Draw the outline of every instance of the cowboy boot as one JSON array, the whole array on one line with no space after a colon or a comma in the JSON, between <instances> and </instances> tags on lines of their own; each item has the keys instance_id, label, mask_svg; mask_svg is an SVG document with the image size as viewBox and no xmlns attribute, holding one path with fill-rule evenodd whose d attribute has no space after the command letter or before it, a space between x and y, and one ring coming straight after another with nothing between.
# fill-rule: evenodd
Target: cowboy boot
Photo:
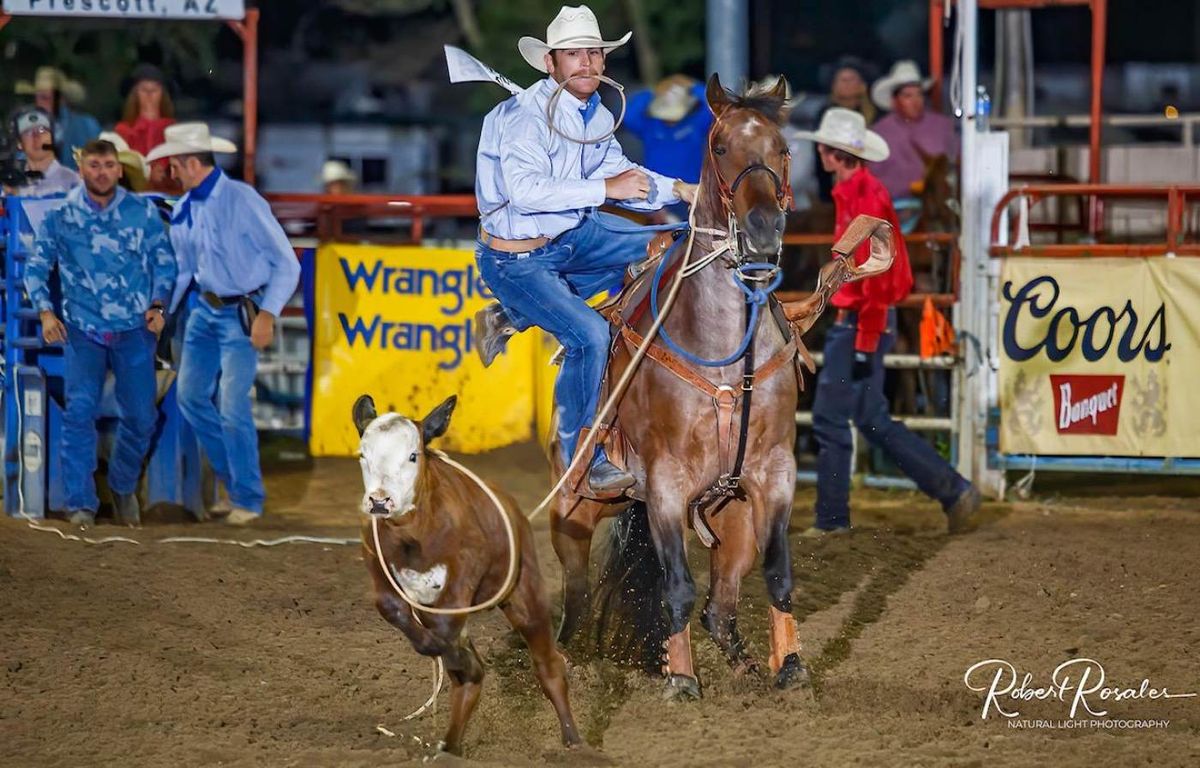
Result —
<instances>
[{"instance_id":1,"label":"cowboy boot","mask_svg":"<svg viewBox=\"0 0 1200 768\"><path fill-rule=\"evenodd\" d=\"M594 494L607 494L622 491L634 485L636 481L633 475L610 462L602 453L593 463L588 475L588 485Z\"/></svg>"},{"instance_id":2,"label":"cowboy boot","mask_svg":"<svg viewBox=\"0 0 1200 768\"><path fill-rule=\"evenodd\" d=\"M488 367L497 355L503 351L509 338L518 331L499 302L493 302L475 314L474 320L476 337L475 347L484 367Z\"/></svg>"}]
</instances>

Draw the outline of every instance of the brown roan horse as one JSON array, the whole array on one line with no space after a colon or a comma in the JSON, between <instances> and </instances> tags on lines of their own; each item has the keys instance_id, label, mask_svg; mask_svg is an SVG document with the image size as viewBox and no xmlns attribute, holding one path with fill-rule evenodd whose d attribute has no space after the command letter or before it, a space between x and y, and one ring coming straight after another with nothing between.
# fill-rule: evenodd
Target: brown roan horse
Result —
<instances>
[{"instance_id":1,"label":"brown roan horse","mask_svg":"<svg viewBox=\"0 0 1200 768\"><path fill-rule=\"evenodd\" d=\"M693 668L689 626L697 592L685 557L690 505L729 471L728 448L720 448L714 397L661 364L646 358L619 403L617 421L631 449L625 461L638 482L629 495L644 502L630 505L630 498L605 503L562 493L552 516L552 541L564 567L564 614L558 637L565 645L591 615L592 592L588 574L590 543L599 520L621 512L617 525L625 525L624 548L652 541L661 571L651 609L666 617L668 639L664 668L670 697L698 697L700 688ZM663 328L681 348L710 361L729 357L746 333L746 297L734 282L732 270L740 262L776 261L781 249L788 198L788 150L779 128L787 110L782 79L774 89L754 89L739 97L724 90L715 74L708 83L707 100L715 116L693 219L696 230L691 262L695 264L725 239L704 230L727 232L735 221L741 246L685 279ZM743 670L757 669L737 629L736 610L741 582L761 552L770 605L771 643L770 664L776 686L787 687L808 682L792 614L792 570L787 534L796 478L794 450L798 380L786 337L764 306L752 341L758 366L739 492L707 520L716 540L711 551L711 586L700 620L732 664ZM696 374L719 387L737 404L744 395L742 361L721 367L691 367ZM630 363L634 346L626 336L618 338L609 376L615 382ZM735 445L740 425L740 406L733 406L731 434ZM648 312L631 329L643 335L652 321Z\"/></svg>"}]
</instances>

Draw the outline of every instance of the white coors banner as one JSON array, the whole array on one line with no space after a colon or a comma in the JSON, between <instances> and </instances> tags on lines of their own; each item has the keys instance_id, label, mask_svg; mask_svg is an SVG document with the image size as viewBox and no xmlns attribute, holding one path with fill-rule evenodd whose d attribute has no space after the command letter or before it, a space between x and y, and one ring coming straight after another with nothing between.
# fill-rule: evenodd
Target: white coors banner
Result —
<instances>
[{"instance_id":1,"label":"white coors banner","mask_svg":"<svg viewBox=\"0 0 1200 768\"><path fill-rule=\"evenodd\" d=\"M101 17L143 19L174 19L191 20L224 19L232 20L245 18L245 0L2 0L3 11L14 16Z\"/></svg>"},{"instance_id":2,"label":"white coors banner","mask_svg":"<svg viewBox=\"0 0 1200 768\"><path fill-rule=\"evenodd\" d=\"M1010 257L1003 264L999 302L1001 417L1000 448L1010 454L1175 457L1200 457L1200 400L1195 398L1200 375L1200 313L1195 309L1200 292L1200 258L1056 258Z\"/></svg>"}]
</instances>

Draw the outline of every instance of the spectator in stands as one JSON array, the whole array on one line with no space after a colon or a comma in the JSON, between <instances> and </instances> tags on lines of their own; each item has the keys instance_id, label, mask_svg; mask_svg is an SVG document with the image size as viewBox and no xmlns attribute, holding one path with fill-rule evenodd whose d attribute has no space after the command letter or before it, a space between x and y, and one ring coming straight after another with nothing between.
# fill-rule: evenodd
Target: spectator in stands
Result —
<instances>
[{"instance_id":1,"label":"spectator in stands","mask_svg":"<svg viewBox=\"0 0 1200 768\"><path fill-rule=\"evenodd\" d=\"M891 112L872 127L889 145L891 153L888 159L875 165L875 172L894 200L914 197L913 184L923 181L926 168L922 154L931 158L940 155L956 160L960 151L953 121L946 116L926 109L925 96L932 80L923 79L915 62L907 60L896 63L888 74L874 83L871 89L871 96L876 105Z\"/></svg>"},{"instance_id":2,"label":"spectator in stands","mask_svg":"<svg viewBox=\"0 0 1200 768\"><path fill-rule=\"evenodd\" d=\"M55 67L39 67L33 81L17 81L16 93L34 96L36 105L50 115L54 119L57 156L68 169L75 170L74 150L98 137L101 130L100 123L92 115L72 109L69 104L79 105L85 99L86 92L81 84L68 78Z\"/></svg>"},{"instance_id":3,"label":"spectator in stands","mask_svg":"<svg viewBox=\"0 0 1200 768\"><path fill-rule=\"evenodd\" d=\"M830 80L830 90L827 102L818 116L818 121L831 106L845 108L861 113L868 126L876 121L876 109L869 96L867 84L874 69L868 63L855 56L844 56L835 63ZM826 203L831 202L832 176L824 173L817 173L819 198ZM815 165L820 168L819 155Z\"/></svg>"},{"instance_id":4,"label":"spectator in stands","mask_svg":"<svg viewBox=\"0 0 1200 768\"><path fill-rule=\"evenodd\" d=\"M26 172L30 177L25 185L15 188L5 187L6 194L35 197L64 193L78 185L80 180L78 174L57 161L54 151L53 121L46 112L38 108L31 108L18 114L15 122L20 147L26 158Z\"/></svg>"},{"instance_id":5,"label":"spectator in stands","mask_svg":"<svg viewBox=\"0 0 1200 768\"><path fill-rule=\"evenodd\" d=\"M81 147L80 166L84 186L72 189L64 205L48 213L26 268L24 282L32 304L39 311L44 341L65 344L65 408L61 456L70 522L79 525L93 524L98 506L94 477L97 451L96 421L107 372L114 372L119 415L116 443L109 461L108 480L119 521L132 526L141 524L136 488L157 422L154 350L164 323L165 307L176 281L176 261L166 230L153 203L124 191L118 184L122 171L116 148L111 143L96 139ZM57 265L63 294L63 320L55 315L49 288L50 272Z\"/></svg>"},{"instance_id":6,"label":"spectator in stands","mask_svg":"<svg viewBox=\"0 0 1200 768\"><path fill-rule=\"evenodd\" d=\"M881 450L928 495L943 504L951 534L970 530L981 499L971 483L957 473L930 444L890 417L884 393L884 358L895 342L895 304L906 297L914 284L905 244L899 233L899 224L888 193L866 165L888 159L889 147L880 135L868 130L861 113L837 107L827 110L817 131L807 134L817 144L824 169L834 175L835 239L843 234L856 216L865 214L888 221L893 227L894 259L890 269L879 275L843 285L830 301L839 311L825 338L824 363L819 375L813 408L813 432L819 446L816 515L815 524L801 534L808 539L848 531L852 452L852 423L876 447ZM863 243L854 256L856 263L863 264L870 255L870 243Z\"/></svg>"},{"instance_id":7,"label":"spectator in stands","mask_svg":"<svg viewBox=\"0 0 1200 768\"><path fill-rule=\"evenodd\" d=\"M180 123L166 128L164 142L149 153L148 161L169 158L171 172L185 191L172 220L171 235L181 269L170 308L173 312L193 284L178 377L179 404L184 417L194 429L217 478L225 488L232 506L224 519L232 525L244 525L261 518L265 498L251 398L257 367L257 352L273 343L275 319L296 290L300 269L295 253L266 201L249 185L229 178L216 166L214 153L233 153L238 150L232 142L212 136L204 123ZM221 507L213 507L214 515L226 511Z\"/></svg>"},{"instance_id":8,"label":"spectator in stands","mask_svg":"<svg viewBox=\"0 0 1200 768\"><path fill-rule=\"evenodd\" d=\"M705 98L705 85L685 75L678 74L667 77L658 83L653 90L643 90L630 97L623 126L642 141L644 152L644 167L660 174L694 184L699 181L702 163L706 153L705 143L713 118Z\"/></svg>"},{"instance_id":9,"label":"spectator in stands","mask_svg":"<svg viewBox=\"0 0 1200 768\"><path fill-rule=\"evenodd\" d=\"M126 97L121 120L115 127L115 131L124 139L130 149L145 155L163 142L165 129L176 122L174 105L168 89L166 77L160 69L150 64L140 64L134 70L126 82ZM168 164L165 159L151 165L149 187L157 191L179 194L178 184L169 178Z\"/></svg>"},{"instance_id":10,"label":"spectator in stands","mask_svg":"<svg viewBox=\"0 0 1200 768\"><path fill-rule=\"evenodd\" d=\"M322 184L324 194L333 195L344 195L353 193L357 181L357 177L345 162L338 160L328 160L323 165L320 180Z\"/></svg>"}]
</instances>

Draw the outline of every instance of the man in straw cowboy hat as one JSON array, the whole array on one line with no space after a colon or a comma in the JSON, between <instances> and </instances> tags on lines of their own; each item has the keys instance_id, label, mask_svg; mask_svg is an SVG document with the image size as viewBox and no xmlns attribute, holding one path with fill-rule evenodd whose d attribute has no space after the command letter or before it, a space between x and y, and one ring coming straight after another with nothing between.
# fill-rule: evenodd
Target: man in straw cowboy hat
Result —
<instances>
[{"instance_id":1,"label":"man in straw cowboy hat","mask_svg":"<svg viewBox=\"0 0 1200 768\"><path fill-rule=\"evenodd\" d=\"M257 351L272 344L275 320L297 287L300 269L295 253L266 201L250 185L229 178L216 166L214 153L235 153L234 143L214 136L204 123L178 123L165 129L165 142L148 153L148 162L168 157L171 172L186 192L175 208L170 235L181 267L171 306L173 312L187 294L192 308L186 327L178 379L179 404L185 418L194 429L217 477L227 491L231 507L224 520L233 525L243 525L261 517L265 497L250 395L257 369Z\"/></svg>"},{"instance_id":2,"label":"man in straw cowboy hat","mask_svg":"<svg viewBox=\"0 0 1200 768\"><path fill-rule=\"evenodd\" d=\"M923 78L914 61L898 61L889 73L875 82L871 89L872 100L880 109L892 111L872 126L892 150L890 156L875 167L876 175L895 200L914 196L913 184L922 181L925 175L925 162L922 156L931 157L942 155L952 159L959 155L959 144L951 118L926 109L925 94L933 81Z\"/></svg>"},{"instance_id":3,"label":"man in straw cowboy hat","mask_svg":"<svg viewBox=\"0 0 1200 768\"><path fill-rule=\"evenodd\" d=\"M77 168L73 151L91 140L97 138L102 129L99 123L92 115L70 108L69 104L78 104L83 101L86 91L80 83L70 79L56 67L43 66L36 70L33 81L18 81L15 85L15 92L20 95L33 95L37 106L51 115L55 123L56 146L59 157L64 165L73 170Z\"/></svg>"},{"instance_id":4,"label":"man in straw cowboy hat","mask_svg":"<svg viewBox=\"0 0 1200 768\"><path fill-rule=\"evenodd\" d=\"M156 340L164 325L164 310L176 281L177 265L165 227L153 202L128 193L117 184L123 172L116 147L104 140L94 140L81 147L79 160L84 185L69 192L65 204L47 214L23 278L31 302L38 311L46 343L64 343L66 404L63 422L63 479L70 522L90 526L99 507L94 480L97 446L96 424L107 372L113 371L119 412L116 443L109 460L108 477L119 521L131 526L141 523L136 488L157 424L155 362ZM49 286L52 268L58 268L63 296L61 321L55 313Z\"/></svg>"},{"instance_id":5,"label":"man in straw cowboy hat","mask_svg":"<svg viewBox=\"0 0 1200 768\"><path fill-rule=\"evenodd\" d=\"M38 108L31 108L17 114L14 122L20 148L25 155L26 183L16 188L5 187L4 193L30 197L38 197L66 192L78 185L80 181L78 174L60 163L55 157L53 123L49 114Z\"/></svg>"},{"instance_id":6,"label":"man in straw cowboy hat","mask_svg":"<svg viewBox=\"0 0 1200 768\"><path fill-rule=\"evenodd\" d=\"M639 92L630 97L624 128L642 140L645 166L668 177L677 177L687 182L698 183L709 130L714 118L705 98L705 84L679 73L662 79L653 89Z\"/></svg>"},{"instance_id":7,"label":"man in straw cowboy hat","mask_svg":"<svg viewBox=\"0 0 1200 768\"><path fill-rule=\"evenodd\" d=\"M608 54L629 40L631 32L616 40L605 40L590 8L564 6L548 27L545 41L523 36L517 46L528 64L549 77L497 106L485 117L478 150L476 192L482 218L476 255L482 275L499 302L476 315L477 346L486 366L502 348L509 335L535 325L554 334L566 351L557 381L558 431L565 461L571 460L581 430L594 418L610 340L609 323L585 303L589 297L619 282L626 266L642 258L652 232L629 232L629 222L594 210L609 199L634 210L652 211L681 200L692 203L695 187L633 164L611 134L615 120L596 94ZM590 482L594 491L617 490L633 484L632 476L612 465L599 449L591 459Z\"/></svg>"},{"instance_id":8,"label":"man in straw cowboy hat","mask_svg":"<svg viewBox=\"0 0 1200 768\"><path fill-rule=\"evenodd\" d=\"M899 223L888 192L866 165L888 159L890 147L880 135L867 129L862 114L836 106L826 111L817 130L804 135L816 143L824 170L834 175L833 195L836 213L835 240L857 215L864 214L889 221L895 234L893 265L886 273L842 286L832 299L838 314L825 339L824 358L813 405L813 431L818 444L816 523L801 535L812 537L849 530L849 499L852 446L851 422L856 425L868 440L882 451L928 495L942 503L952 533L968 530L980 502L978 491L946 462L931 445L891 418L883 390L884 374L883 358L895 344L895 304L910 292L913 280L904 241L899 236ZM869 245L864 243L854 257L860 265L869 257Z\"/></svg>"}]
</instances>

